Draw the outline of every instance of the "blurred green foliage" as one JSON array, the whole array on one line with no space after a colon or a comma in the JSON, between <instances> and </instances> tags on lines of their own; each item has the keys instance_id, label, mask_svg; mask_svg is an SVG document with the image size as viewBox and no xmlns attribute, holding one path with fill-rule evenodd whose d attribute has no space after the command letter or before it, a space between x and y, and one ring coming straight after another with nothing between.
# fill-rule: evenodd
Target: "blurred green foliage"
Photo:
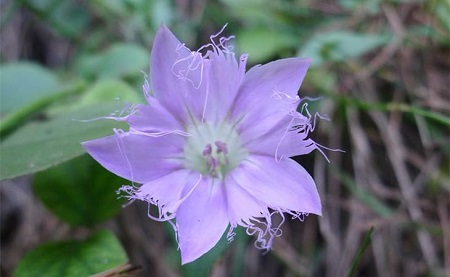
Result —
<instances>
[{"instance_id":1,"label":"blurred green foliage","mask_svg":"<svg viewBox=\"0 0 450 277\"><path fill-rule=\"evenodd\" d=\"M90 158L84 156L73 160L40 173L36 174L34 182L34 191L46 207L56 215L60 219L73 226L84 226L91 227L96 224L101 223L113 217L118 213L125 201L120 201L115 191L119 189L126 181L111 174Z\"/></svg>"},{"instance_id":2,"label":"blurred green foliage","mask_svg":"<svg viewBox=\"0 0 450 277\"><path fill-rule=\"evenodd\" d=\"M1 85L0 90L2 93L2 100L0 104L2 114L8 113L21 108L41 98L51 95L60 90L63 84L53 72L37 64L28 62L19 62L6 64L0 67Z\"/></svg>"},{"instance_id":3,"label":"blurred green foliage","mask_svg":"<svg viewBox=\"0 0 450 277\"><path fill-rule=\"evenodd\" d=\"M14 276L19 277L45 276L50 277L73 276L89 276L118 266L128 261L127 260L126 254L116 236L108 231L100 231L83 240L75 240L46 243L34 249L25 256L16 269Z\"/></svg>"}]
</instances>

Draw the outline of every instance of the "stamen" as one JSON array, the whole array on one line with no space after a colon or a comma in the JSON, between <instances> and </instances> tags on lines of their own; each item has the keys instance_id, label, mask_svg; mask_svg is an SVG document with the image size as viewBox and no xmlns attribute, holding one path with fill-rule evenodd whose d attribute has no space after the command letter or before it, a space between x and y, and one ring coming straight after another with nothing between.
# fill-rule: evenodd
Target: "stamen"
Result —
<instances>
[{"instance_id":1,"label":"stamen","mask_svg":"<svg viewBox=\"0 0 450 277\"><path fill-rule=\"evenodd\" d=\"M226 144L226 143L219 141L215 141L215 145L217 146L217 152L218 154L222 152L226 155L228 154L228 148Z\"/></svg>"},{"instance_id":2,"label":"stamen","mask_svg":"<svg viewBox=\"0 0 450 277\"><path fill-rule=\"evenodd\" d=\"M211 156L209 160L210 162L210 167L211 165L210 172L212 174L214 172L218 165L218 163L215 157Z\"/></svg>"},{"instance_id":3,"label":"stamen","mask_svg":"<svg viewBox=\"0 0 450 277\"><path fill-rule=\"evenodd\" d=\"M212 152L212 148L211 144L207 144L204 149L202 153L203 156L210 156Z\"/></svg>"},{"instance_id":4,"label":"stamen","mask_svg":"<svg viewBox=\"0 0 450 277\"><path fill-rule=\"evenodd\" d=\"M245 150L240 144L238 135L231 125L224 124L217 126L212 126L205 124L200 124L186 130L192 135L187 140L184 148L186 168L190 168L210 177L223 179L227 173L236 167L239 163L247 154Z\"/></svg>"}]
</instances>

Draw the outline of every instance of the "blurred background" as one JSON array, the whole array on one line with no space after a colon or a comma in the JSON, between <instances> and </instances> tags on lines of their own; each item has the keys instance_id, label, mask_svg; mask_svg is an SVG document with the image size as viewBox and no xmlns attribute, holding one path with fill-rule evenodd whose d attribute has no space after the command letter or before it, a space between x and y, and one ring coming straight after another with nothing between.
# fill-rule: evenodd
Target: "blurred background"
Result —
<instances>
[{"instance_id":1,"label":"blurred background","mask_svg":"<svg viewBox=\"0 0 450 277\"><path fill-rule=\"evenodd\" d=\"M267 0L92 0L88 1L24 0L0 0L0 66L1 120L0 124L1 212L1 276L86 276L111 269L128 273L101 276L283 276L450 276L450 2L445 0L338 0L334 1L288 0L275 1ZM330 163L318 152L296 158L314 177L322 199L323 217L309 216L304 221L288 220L283 225L283 236L275 240L272 251L264 255L253 246L254 239L239 229L233 243L222 241L205 256L186 266L181 265L171 226L147 219L147 204L136 202L122 209L123 199L117 200L116 189L127 182L104 170L85 155L79 142L111 134L113 128L127 127L110 121L82 121L128 109L128 103L143 102L141 87L148 70L150 50L155 33L161 23L168 25L181 41L194 50L204 44L228 22L225 35L235 35L235 51L249 54L249 66L287 57L304 56L314 60L300 90L300 97L322 97L309 104L310 111L328 115L331 121L320 120L312 136L319 144L346 152L325 151ZM133 266L117 267L127 261Z\"/></svg>"}]
</instances>

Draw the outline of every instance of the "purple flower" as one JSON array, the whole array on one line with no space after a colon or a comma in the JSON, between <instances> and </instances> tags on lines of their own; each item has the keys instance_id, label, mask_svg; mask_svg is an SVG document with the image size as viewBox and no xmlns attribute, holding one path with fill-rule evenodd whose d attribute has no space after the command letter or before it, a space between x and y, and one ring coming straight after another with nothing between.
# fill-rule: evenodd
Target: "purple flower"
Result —
<instances>
[{"instance_id":1,"label":"purple flower","mask_svg":"<svg viewBox=\"0 0 450 277\"><path fill-rule=\"evenodd\" d=\"M249 235L256 235L255 245L261 249L270 249L274 237L280 236L285 213L302 220L309 213L321 215L321 204L314 181L305 169L289 157L307 154L319 146L307 136L314 128L314 117L306 111L306 116L296 110L301 101L297 93L311 60L300 58L281 59L261 66L256 66L245 72L247 55L243 55L237 60L228 41L233 37L219 38L220 33L211 37L211 42L196 51L189 50L163 25L156 34L151 57L151 81L144 84L144 91L148 104L137 105L130 114L112 118L130 123L129 131L115 130L115 135L86 142L82 144L89 154L108 170L134 183L123 188L130 200L141 200L157 206L159 212L157 216L149 214L154 220L171 222L176 233L183 264L195 260L211 249L228 228L228 239L232 240L236 226L243 226ZM274 214L280 216L282 222L276 224L272 222Z\"/></svg>"}]
</instances>

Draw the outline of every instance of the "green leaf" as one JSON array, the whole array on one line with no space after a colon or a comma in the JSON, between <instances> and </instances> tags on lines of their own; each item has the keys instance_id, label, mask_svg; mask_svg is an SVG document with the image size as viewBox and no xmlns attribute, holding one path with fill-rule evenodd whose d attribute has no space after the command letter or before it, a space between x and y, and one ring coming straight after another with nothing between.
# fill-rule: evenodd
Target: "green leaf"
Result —
<instances>
[{"instance_id":1,"label":"green leaf","mask_svg":"<svg viewBox=\"0 0 450 277\"><path fill-rule=\"evenodd\" d=\"M85 7L72 1L63 1L41 0L23 0L19 2L25 7L32 12L42 20L47 22L50 27L59 34L71 38L78 37L86 27L90 19Z\"/></svg>"},{"instance_id":2,"label":"green leaf","mask_svg":"<svg viewBox=\"0 0 450 277\"><path fill-rule=\"evenodd\" d=\"M124 201L119 199L115 191L122 185L128 182L107 171L91 158L87 156L82 157L72 160L61 165L36 174L34 181L34 191L47 208L62 220L69 224L76 226L82 225L89 226L102 222L115 216L120 210Z\"/></svg>"},{"instance_id":3,"label":"green leaf","mask_svg":"<svg viewBox=\"0 0 450 277\"><path fill-rule=\"evenodd\" d=\"M242 52L249 53L249 60L253 63L257 63L262 62L272 57L278 53L282 50L292 45L297 40L280 32L277 32L273 30L263 29L255 29L253 30L246 30L239 32L236 38L236 45L238 49Z\"/></svg>"},{"instance_id":4,"label":"green leaf","mask_svg":"<svg viewBox=\"0 0 450 277\"><path fill-rule=\"evenodd\" d=\"M124 82L120 80L116 79L110 79L106 80L102 80L96 83L86 91L80 99L80 104L84 106L86 105L104 102L105 101L110 101L115 98L123 102L137 103L141 100L135 90L131 86Z\"/></svg>"},{"instance_id":5,"label":"green leaf","mask_svg":"<svg viewBox=\"0 0 450 277\"><path fill-rule=\"evenodd\" d=\"M341 96L335 94L331 96L343 105L346 106L351 106L358 109L362 110L383 111L394 111L401 112L409 114L421 116L428 119L441 124L448 126L450 126L450 117L444 114L440 113L427 109L402 103L398 103L392 102L388 103L378 102L369 102L357 100L356 98Z\"/></svg>"},{"instance_id":6,"label":"green leaf","mask_svg":"<svg viewBox=\"0 0 450 277\"><path fill-rule=\"evenodd\" d=\"M449 1L430 1L432 6L433 7L430 7L431 12L438 16L437 17L437 18L441 24L445 29L448 32L450 32L450 21L448 16L450 13L450 5Z\"/></svg>"},{"instance_id":7,"label":"green leaf","mask_svg":"<svg viewBox=\"0 0 450 277\"><path fill-rule=\"evenodd\" d=\"M117 17L124 17L130 12L127 8L126 1L120 0L94 0L89 3L90 5L95 11L97 13L104 17L110 16L113 15Z\"/></svg>"},{"instance_id":8,"label":"green leaf","mask_svg":"<svg viewBox=\"0 0 450 277\"><path fill-rule=\"evenodd\" d=\"M85 85L82 81L71 86L47 96L42 97L33 102L13 111L14 112L9 113L0 120L0 136L3 140L7 135L23 125L26 121L30 119L35 115L41 112L50 105L69 97L82 92L85 86Z\"/></svg>"},{"instance_id":9,"label":"green leaf","mask_svg":"<svg viewBox=\"0 0 450 277\"><path fill-rule=\"evenodd\" d=\"M170 25L169 23L173 21L173 19L177 16L173 13L176 12L172 9L171 2L169 1L161 0L151 1L151 15L152 25L156 27L157 27L163 22L166 24Z\"/></svg>"},{"instance_id":10,"label":"green leaf","mask_svg":"<svg viewBox=\"0 0 450 277\"><path fill-rule=\"evenodd\" d=\"M374 227L371 227L366 233L364 237L363 241L359 248L357 253L352 262L351 268L350 269L347 275L347 277L350 277L355 276L356 270L363 253L364 253L365 250L370 243L373 231L374 231Z\"/></svg>"},{"instance_id":11,"label":"green leaf","mask_svg":"<svg viewBox=\"0 0 450 277\"><path fill-rule=\"evenodd\" d=\"M60 105L51 107L49 113L58 113L77 110L87 106L109 102L117 101L121 103L130 103L134 104L137 103L142 102L142 100L138 93L127 83L119 79L103 79L96 82L92 85L86 89L78 101L68 103L64 105Z\"/></svg>"},{"instance_id":12,"label":"green leaf","mask_svg":"<svg viewBox=\"0 0 450 277\"><path fill-rule=\"evenodd\" d=\"M112 128L126 128L126 124L117 122L110 120L102 120L87 122L82 122L78 120L91 119L111 114L117 109L117 104L113 103L105 103L91 106L40 122L32 122L19 129L0 142L0 151L2 154L2 163L0 163L0 180L37 172L71 159L81 155L85 153L80 144L80 142L113 134Z\"/></svg>"},{"instance_id":13,"label":"green leaf","mask_svg":"<svg viewBox=\"0 0 450 277\"><path fill-rule=\"evenodd\" d=\"M57 277L87 276L104 271L122 264L127 261L127 256L115 235L107 231L101 231L82 241L75 240L56 242L52 242L46 243L34 249L26 255L20 262L14 274L15 277L32 277L36 276Z\"/></svg>"},{"instance_id":14,"label":"green leaf","mask_svg":"<svg viewBox=\"0 0 450 277\"><path fill-rule=\"evenodd\" d=\"M149 64L149 53L146 49L134 44L114 44L103 53L94 55L88 55L80 58L78 62L79 72L87 77L95 77L102 78L109 77L113 78L133 76L137 74L141 74L141 71L147 72Z\"/></svg>"},{"instance_id":15,"label":"green leaf","mask_svg":"<svg viewBox=\"0 0 450 277\"><path fill-rule=\"evenodd\" d=\"M86 29L90 21L89 14L83 6L75 2L69 1L56 1L57 5L53 10L49 11L49 14L52 27L63 35L70 37L79 37L82 32Z\"/></svg>"},{"instance_id":16,"label":"green leaf","mask_svg":"<svg viewBox=\"0 0 450 277\"><path fill-rule=\"evenodd\" d=\"M338 87L338 82L336 72L331 71L331 72L324 67L314 67L308 70L307 79L306 77L303 86L308 87L312 87L319 92L325 94L330 94L336 91Z\"/></svg>"},{"instance_id":17,"label":"green leaf","mask_svg":"<svg viewBox=\"0 0 450 277\"><path fill-rule=\"evenodd\" d=\"M379 0L367 0L363 1L357 0L338 0L339 4L346 10L350 12L361 12L361 10L366 11L370 14L374 15L379 12L381 1Z\"/></svg>"},{"instance_id":18,"label":"green leaf","mask_svg":"<svg viewBox=\"0 0 450 277\"><path fill-rule=\"evenodd\" d=\"M18 62L0 66L0 108L2 114L7 113L27 105L43 97L49 96L57 92L61 89L61 83L52 72L36 64L25 62Z\"/></svg>"},{"instance_id":19,"label":"green leaf","mask_svg":"<svg viewBox=\"0 0 450 277\"><path fill-rule=\"evenodd\" d=\"M147 50L137 45L129 44L115 44L104 54L101 65L100 72L99 72L101 77L113 77L126 76L132 74L139 73L143 70L147 71L147 68L149 64L149 54Z\"/></svg>"},{"instance_id":20,"label":"green leaf","mask_svg":"<svg viewBox=\"0 0 450 277\"><path fill-rule=\"evenodd\" d=\"M299 56L311 58L313 61L313 65L317 66L325 62L331 61L336 62L360 56L386 43L389 39L386 35L374 34L362 34L344 31L333 31L331 32L318 34L310 39L306 44L299 52Z\"/></svg>"},{"instance_id":21,"label":"green leaf","mask_svg":"<svg viewBox=\"0 0 450 277\"><path fill-rule=\"evenodd\" d=\"M279 8L284 5L278 1L264 0L248 0L244 1L240 0L220 0L221 3L227 8L229 16L233 17L240 20L243 20L251 25L256 26L275 26L282 22ZM223 14L223 7L221 10Z\"/></svg>"}]
</instances>

